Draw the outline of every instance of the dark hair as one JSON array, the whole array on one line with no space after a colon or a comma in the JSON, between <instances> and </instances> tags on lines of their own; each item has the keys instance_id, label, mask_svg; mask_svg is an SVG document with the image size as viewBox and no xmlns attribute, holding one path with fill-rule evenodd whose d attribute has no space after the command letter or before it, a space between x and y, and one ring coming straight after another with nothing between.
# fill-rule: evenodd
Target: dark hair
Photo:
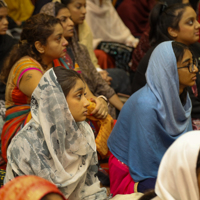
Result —
<instances>
[{"instance_id":1,"label":"dark hair","mask_svg":"<svg viewBox=\"0 0 200 200\"><path fill-rule=\"evenodd\" d=\"M149 40L151 45L153 46L160 43L164 41L172 40L174 39L168 32L168 28L170 27L176 30L179 30L179 23L186 8L187 7L191 5L189 4L184 4L180 3L174 4L168 7L167 7L163 10L164 5L165 7L165 3L161 2L158 2L154 7L151 12L150 17L150 25Z\"/></svg>"},{"instance_id":2,"label":"dark hair","mask_svg":"<svg viewBox=\"0 0 200 200\"><path fill-rule=\"evenodd\" d=\"M7 7L7 5L4 1L0 0L0 8L3 7Z\"/></svg>"},{"instance_id":3,"label":"dark hair","mask_svg":"<svg viewBox=\"0 0 200 200\"><path fill-rule=\"evenodd\" d=\"M184 44L177 42L173 41L175 42L172 42L172 46L176 59L177 62L180 62L183 58L185 51L185 50L189 50L188 46ZM182 105L185 105L187 97L187 87L185 87L183 91L180 95L180 98Z\"/></svg>"},{"instance_id":4,"label":"dark hair","mask_svg":"<svg viewBox=\"0 0 200 200\"><path fill-rule=\"evenodd\" d=\"M189 47L186 45L182 43L173 41L172 44L172 46L176 59L177 62L180 62L183 58L185 51L185 50L189 50Z\"/></svg>"},{"instance_id":5,"label":"dark hair","mask_svg":"<svg viewBox=\"0 0 200 200\"><path fill-rule=\"evenodd\" d=\"M56 194L60 196L60 198L61 196L63 200L65 199L59 194L57 193L49 193L47 194L39 200L49 200L51 195L54 194Z\"/></svg>"},{"instance_id":6,"label":"dark hair","mask_svg":"<svg viewBox=\"0 0 200 200\"><path fill-rule=\"evenodd\" d=\"M46 45L48 37L54 32L54 28L56 24L60 23L61 24L60 20L52 16L40 13L31 17L31 18L27 20L23 28L23 30L21 34L21 39L18 45L15 45L14 47L7 58L4 64L4 66L1 73L1 77L0 77L3 82L6 83L9 74L11 69L16 62L21 58L25 56L29 56L33 58L41 64L44 69L48 67L42 63L42 59L40 55L40 54L35 47L35 43L36 41L40 41L42 45Z\"/></svg>"},{"instance_id":7,"label":"dark hair","mask_svg":"<svg viewBox=\"0 0 200 200\"><path fill-rule=\"evenodd\" d=\"M67 4L69 4L74 0L61 0L61 3L67 6L69 5Z\"/></svg>"},{"instance_id":8,"label":"dark hair","mask_svg":"<svg viewBox=\"0 0 200 200\"><path fill-rule=\"evenodd\" d=\"M67 7L65 4L57 2L55 2L55 16L57 16L59 11L64 8L68 8Z\"/></svg>"},{"instance_id":9,"label":"dark hair","mask_svg":"<svg viewBox=\"0 0 200 200\"><path fill-rule=\"evenodd\" d=\"M55 73L57 77L57 80L61 86L62 89L65 96L66 97L72 88L75 86L77 79L81 79L84 83L85 82L83 78L82 78L80 74L73 70L69 70L64 68L65 67L58 66L60 67L55 67L53 68Z\"/></svg>"}]
</instances>

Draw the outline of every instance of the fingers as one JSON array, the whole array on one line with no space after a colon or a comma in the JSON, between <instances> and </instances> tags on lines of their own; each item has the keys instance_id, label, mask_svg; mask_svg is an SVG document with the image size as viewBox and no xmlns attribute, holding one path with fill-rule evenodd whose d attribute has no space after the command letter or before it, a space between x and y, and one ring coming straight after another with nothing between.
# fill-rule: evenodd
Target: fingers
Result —
<instances>
[{"instance_id":1,"label":"fingers","mask_svg":"<svg viewBox=\"0 0 200 200\"><path fill-rule=\"evenodd\" d=\"M96 106L94 110L92 111L91 115L95 116L97 118L102 118L102 119L106 118L106 117L108 113L108 107L106 101L101 98L97 98L96 101Z\"/></svg>"}]
</instances>

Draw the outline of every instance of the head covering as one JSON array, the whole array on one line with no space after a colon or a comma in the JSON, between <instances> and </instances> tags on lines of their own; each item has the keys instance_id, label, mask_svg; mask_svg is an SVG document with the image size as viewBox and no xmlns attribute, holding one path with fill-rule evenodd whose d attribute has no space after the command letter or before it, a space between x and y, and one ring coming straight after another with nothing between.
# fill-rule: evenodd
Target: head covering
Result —
<instances>
[{"instance_id":1,"label":"head covering","mask_svg":"<svg viewBox=\"0 0 200 200\"><path fill-rule=\"evenodd\" d=\"M86 10L87 10L86 19L87 23L91 29L93 34L93 48L95 49L97 46L101 41L116 42L126 44L130 43L134 44L134 43L139 40L133 37L130 31L124 24L118 15L110 0L102 0L102 5L100 6L99 0L87 0L86 3L87 3ZM80 27L84 26L83 25L79 25L79 30L84 29Z\"/></svg>"},{"instance_id":2,"label":"head covering","mask_svg":"<svg viewBox=\"0 0 200 200\"><path fill-rule=\"evenodd\" d=\"M192 131L185 134L178 139L172 144L163 157L159 168L155 191L158 197L154 198L156 200L162 199L163 200L199 200L199 191L196 172L197 160L199 154L200 146L200 131Z\"/></svg>"},{"instance_id":3,"label":"head covering","mask_svg":"<svg viewBox=\"0 0 200 200\"><path fill-rule=\"evenodd\" d=\"M54 183L64 194L66 198L77 199L84 199L84 197L92 197L98 199L102 199L106 196L106 192L105 188L100 188L98 179L95 175L98 169L97 165L98 161L97 156L94 135L88 123L84 121L76 123L70 111L66 100L53 69L51 69L44 74L32 95L31 102L31 109L32 119L26 125L12 140L7 151L8 162L6 172L5 182L13 178L13 171L20 176L33 174L44 178Z\"/></svg>"},{"instance_id":4,"label":"head covering","mask_svg":"<svg viewBox=\"0 0 200 200\"><path fill-rule=\"evenodd\" d=\"M157 100L157 107L158 117L160 122L163 126L163 128L173 136L181 133L182 132L187 130L188 124L190 120L191 110L191 102L188 93L187 96L186 104L183 106L180 100L179 93L179 80L177 68L177 63L172 46L172 41L167 41L169 42L164 42L157 46L151 55L146 74L147 85L155 96Z\"/></svg>"},{"instance_id":5,"label":"head covering","mask_svg":"<svg viewBox=\"0 0 200 200\"><path fill-rule=\"evenodd\" d=\"M58 195L62 196L64 200L65 198L63 195L55 185L44 179L39 177L30 175L31 176L21 176L14 179L9 182L0 189L0 199L3 200L19 200L17 199L24 200L39 200L48 194L53 193L60 194Z\"/></svg>"},{"instance_id":6,"label":"head covering","mask_svg":"<svg viewBox=\"0 0 200 200\"><path fill-rule=\"evenodd\" d=\"M0 8L3 7L7 7L7 5L4 0L0 0Z\"/></svg>"},{"instance_id":7,"label":"head covering","mask_svg":"<svg viewBox=\"0 0 200 200\"><path fill-rule=\"evenodd\" d=\"M117 122L108 141L108 146L113 155L122 162L123 162L129 167L130 173L134 181L137 182L150 178L156 178L157 176L158 168L163 155L170 145L182 134L188 131L192 130L191 121L191 102L188 95L187 96L186 104L183 106L180 100L179 93L179 79L177 69L177 64L173 49L172 48L172 41L164 42L157 46L153 52L149 62L146 75L147 79L147 84L141 89L132 95L127 101L120 112Z\"/></svg>"},{"instance_id":8,"label":"head covering","mask_svg":"<svg viewBox=\"0 0 200 200\"><path fill-rule=\"evenodd\" d=\"M40 13L42 13L50 15L55 17L55 2L50 2L46 4L41 8Z\"/></svg>"}]
</instances>

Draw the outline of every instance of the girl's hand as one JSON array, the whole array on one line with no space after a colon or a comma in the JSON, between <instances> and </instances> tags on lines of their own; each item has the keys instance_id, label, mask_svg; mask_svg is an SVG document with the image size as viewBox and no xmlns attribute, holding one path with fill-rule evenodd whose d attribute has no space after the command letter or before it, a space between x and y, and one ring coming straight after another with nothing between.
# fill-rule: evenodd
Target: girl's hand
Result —
<instances>
[{"instance_id":1,"label":"girl's hand","mask_svg":"<svg viewBox=\"0 0 200 200\"><path fill-rule=\"evenodd\" d=\"M100 98L92 99L91 100L91 101L96 103L96 107L95 108L92 112L91 115L92 115L97 118L102 119L106 118L108 113L108 107L107 103L103 98L99 97Z\"/></svg>"}]
</instances>

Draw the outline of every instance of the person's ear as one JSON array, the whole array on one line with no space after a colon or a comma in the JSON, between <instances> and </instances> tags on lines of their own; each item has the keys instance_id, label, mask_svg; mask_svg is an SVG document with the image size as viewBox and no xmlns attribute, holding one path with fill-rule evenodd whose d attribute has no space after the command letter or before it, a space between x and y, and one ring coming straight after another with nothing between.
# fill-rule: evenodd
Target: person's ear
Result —
<instances>
[{"instance_id":1,"label":"person's ear","mask_svg":"<svg viewBox=\"0 0 200 200\"><path fill-rule=\"evenodd\" d=\"M178 31L170 27L168 27L168 31L169 35L173 38L176 38L178 35Z\"/></svg>"},{"instance_id":2,"label":"person's ear","mask_svg":"<svg viewBox=\"0 0 200 200\"><path fill-rule=\"evenodd\" d=\"M41 52L41 54L45 52L44 45L42 45L40 41L37 41L34 43L35 47L40 54Z\"/></svg>"}]
</instances>

